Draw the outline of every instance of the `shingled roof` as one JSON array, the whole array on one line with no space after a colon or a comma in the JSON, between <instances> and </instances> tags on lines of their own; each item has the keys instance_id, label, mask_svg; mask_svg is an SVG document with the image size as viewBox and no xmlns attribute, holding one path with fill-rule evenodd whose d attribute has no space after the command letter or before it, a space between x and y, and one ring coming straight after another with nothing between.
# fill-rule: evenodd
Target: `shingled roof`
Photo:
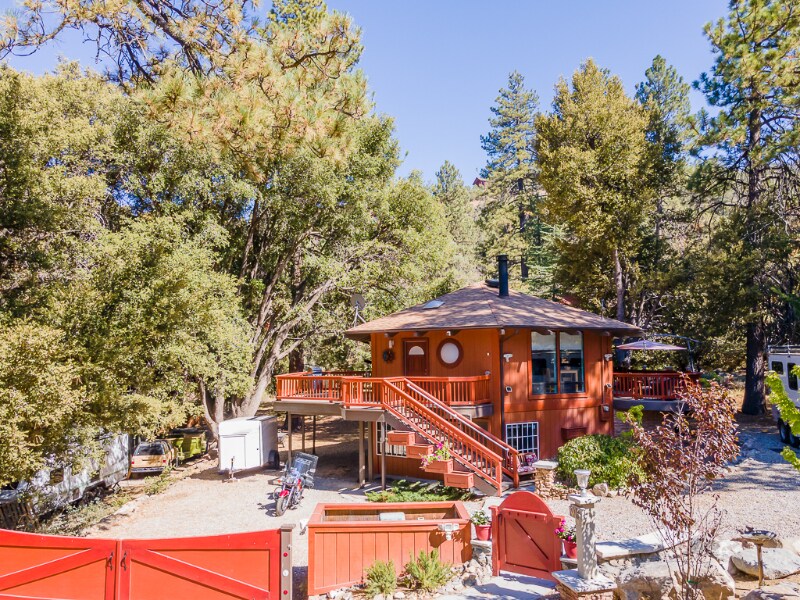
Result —
<instances>
[{"instance_id":1,"label":"shingled roof","mask_svg":"<svg viewBox=\"0 0 800 600\"><path fill-rule=\"evenodd\" d=\"M605 331L617 336L641 334L641 330L635 326L562 304L510 290L509 297L500 297L497 288L481 283L468 286L437 298L442 303L434 308L426 308L426 305L435 306L437 302L424 303L359 325L346 331L345 335L353 339L367 341L372 333L439 330L499 328L521 328L557 330L592 330Z\"/></svg>"}]
</instances>

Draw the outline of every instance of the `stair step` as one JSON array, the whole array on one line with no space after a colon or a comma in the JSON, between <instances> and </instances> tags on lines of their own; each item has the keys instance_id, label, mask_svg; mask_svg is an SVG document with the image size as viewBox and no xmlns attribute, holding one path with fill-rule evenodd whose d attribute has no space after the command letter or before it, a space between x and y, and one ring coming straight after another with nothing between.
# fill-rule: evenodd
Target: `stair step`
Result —
<instances>
[{"instance_id":1,"label":"stair step","mask_svg":"<svg viewBox=\"0 0 800 600\"><path fill-rule=\"evenodd\" d=\"M415 433L410 431L391 431L387 433L387 443L392 445L407 446L415 443Z\"/></svg>"},{"instance_id":2,"label":"stair step","mask_svg":"<svg viewBox=\"0 0 800 600\"><path fill-rule=\"evenodd\" d=\"M462 472L458 471L445 474L444 477L444 483L446 486L458 488L469 489L474 487L474 475L470 472Z\"/></svg>"},{"instance_id":3,"label":"stair step","mask_svg":"<svg viewBox=\"0 0 800 600\"><path fill-rule=\"evenodd\" d=\"M406 446L406 456L409 458L421 458L425 456L430 455L433 451L433 446L429 444L410 444Z\"/></svg>"},{"instance_id":4,"label":"stair step","mask_svg":"<svg viewBox=\"0 0 800 600\"><path fill-rule=\"evenodd\" d=\"M431 463L424 468L425 472L444 474L449 474L453 472L453 462L452 458L447 460L437 460Z\"/></svg>"}]
</instances>

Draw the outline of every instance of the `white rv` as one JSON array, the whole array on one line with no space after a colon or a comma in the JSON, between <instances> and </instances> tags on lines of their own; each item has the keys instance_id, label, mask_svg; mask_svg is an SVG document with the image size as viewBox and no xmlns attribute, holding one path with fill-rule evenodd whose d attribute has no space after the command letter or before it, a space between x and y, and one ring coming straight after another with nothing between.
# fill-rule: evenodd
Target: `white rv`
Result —
<instances>
[{"instance_id":1,"label":"white rv","mask_svg":"<svg viewBox=\"0 0 800 600\"><path fill-rule=\"evenodd\" d=\"M107 435L102 439L104 455L97 460L92 460L89 466L78 472L73 472L71 468L55 469L46 468L41 470L29 481L24 481L0 490L0 528L14 528L19 520L27 514L43 514L81 500L89 500L105 489L109 489L127 477L130 453L130 438L127 434Z\"/></svg>"},{"instance_id":2,"label":"white rv","mask_svg":"<svg viewBox=\"0 0 800 600\"><path fill-rule=\"evenodd\" d=\"M783 384L784 389L789 397L798 408L800 408L800 393L798 389L798 377L793 372L794 368L800 365L800 346L775 346L769 348L768 357L768 368L779 376ZM773 415L776 420L781 441L796 447L800 447L800 437L793 435L788 425L783 422L775 406L772 407Z\"/></svg>"}]
</instances>

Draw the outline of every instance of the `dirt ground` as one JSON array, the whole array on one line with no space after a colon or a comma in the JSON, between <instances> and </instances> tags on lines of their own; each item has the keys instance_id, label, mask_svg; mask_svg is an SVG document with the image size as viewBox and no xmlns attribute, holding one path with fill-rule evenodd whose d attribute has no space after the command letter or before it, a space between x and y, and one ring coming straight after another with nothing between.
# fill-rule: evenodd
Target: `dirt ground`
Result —
<instances>
[{"instance_id":1,"label":"dirt ground","mask_svg":"<svg viewBox=\"0 0 800 600\"><path fill-rule=\"evenodd\" d=\"M237 483L225 483L226 476L217 473L216 462L205 461L187 468L167 490L157 495L141 497L128 513L107 518L87 532L88 537L145 538L209 535L275 528L284 523L295 523L308 518L318 502L363 502L365 491L379 488L379 482L374 482L364 489L357 489L357 423L329 417L319 419L317 437L318 468L315 488L308 490L300 506L279 518L274 515L274 503L270 498L278 472L264 471L237 476ZM765 418L741 420L741 441L746 451L745 457L716 486L720 505L726 512L724 527L726 533L733 533L746 525L772 530L786 536L800 536L800 475L784 462L779 453L781 446L773 423ZM604 498L596 511L598 539L602 540L621 539L651 532L653 528L647 516L624 497ZM308 542L298 528L294 531L293 560L295 567L295 598L305 598ZM547 502L556 514L569 514L568 503L556 500ZM301 449L300 434L294 433L293 449ZM282 460L286 458L288 445L282 449ZM311 450L309 425L307 450ZM479 507L477 502L468 505L472 509Z\"/></svg>"}]
</instances>

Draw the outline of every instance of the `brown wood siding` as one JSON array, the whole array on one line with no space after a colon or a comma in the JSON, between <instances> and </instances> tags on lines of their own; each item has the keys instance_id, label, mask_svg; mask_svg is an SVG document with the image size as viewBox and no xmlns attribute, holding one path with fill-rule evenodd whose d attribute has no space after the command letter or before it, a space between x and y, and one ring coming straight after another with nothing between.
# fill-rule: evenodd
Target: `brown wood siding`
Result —
<instances>
[{"instance_id":1,"label":"brown wood siding","mask_svg":"<svg viewBox=\"0 0 800 600\"><path fill-rule=\"evenodd\" d=\"M584 331L584 362L586 389L584 393L531 396L530 357L530 329L507 330L502 352L513 354L509 362L503 362L504 384L512 387L512 392L505 395L505 423L535 421L539 423L540 458L554 458L558 449L566 441L562 430L585 427L587 434L601 433L613 435L613 420L601 421L600 410L605 384L611 384L613 375L611 364L605 361L603 355L611 352L611 336L592 331ZM455 334L464 351L464 358L455 368L446 368L434 354L441 341L447 337L444 331L427 331L424 336L430 340L431 355L430 366L432 376L474 376L490 372L490 394L495 408L489 423L490 432L502 438L499 377L501 357L499 345L500 339L499 329L464 330ZM403 376L402 340L415 337L413 333L399 333L393 337L395 358L390 364L383 361L382 354L388 347L389 338L382 334L372 334L373 375L379 377ZM419 460L387 456L387 474L432 479L439 477L419 469ZM380 472L380 458L375 454L376 472Z\"/></svg>"}]
</instances>

